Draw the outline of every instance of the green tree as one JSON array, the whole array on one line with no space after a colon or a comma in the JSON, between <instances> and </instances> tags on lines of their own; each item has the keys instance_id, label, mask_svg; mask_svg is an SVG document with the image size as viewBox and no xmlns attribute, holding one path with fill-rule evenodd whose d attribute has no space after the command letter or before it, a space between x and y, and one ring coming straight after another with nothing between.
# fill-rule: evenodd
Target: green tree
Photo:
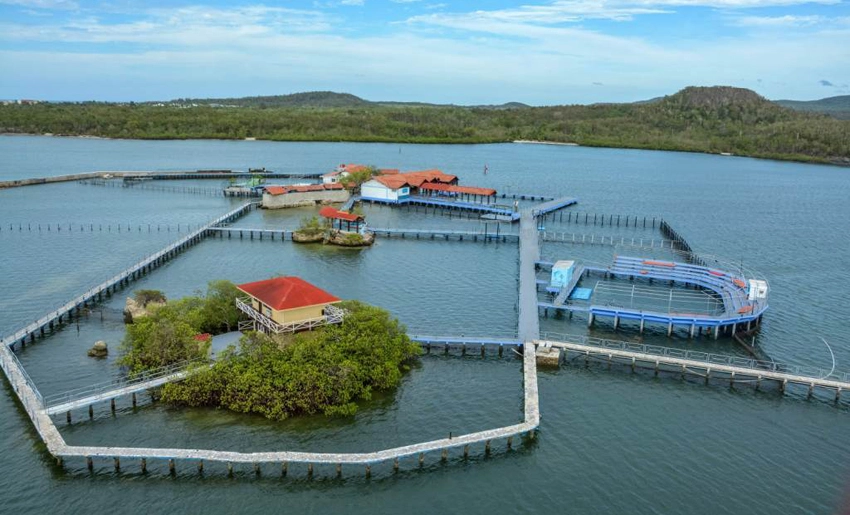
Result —
<instances>
[{"instance_id":1,"label":"green tree","mask_svg":"<svg viewBox=\"0 0 850 515\"><path fill-rule=\"evenodd\" d=\"M404 372L421 349L407 337L404 327L384 310L357 302L347 302L339 305L348 311L343 323L285 337L272 337L259 333L250 333L241 339L238 350L234 347L223 353L213 366L199 371L182 382L167 384L162 391L162 400L182 405L223 407L238 412L259 414L271 419L280 420L299 414L352 415L357 411L357 401L371 398L372 390L387 390L398 386Z\"/></svg>"}]
</instances>

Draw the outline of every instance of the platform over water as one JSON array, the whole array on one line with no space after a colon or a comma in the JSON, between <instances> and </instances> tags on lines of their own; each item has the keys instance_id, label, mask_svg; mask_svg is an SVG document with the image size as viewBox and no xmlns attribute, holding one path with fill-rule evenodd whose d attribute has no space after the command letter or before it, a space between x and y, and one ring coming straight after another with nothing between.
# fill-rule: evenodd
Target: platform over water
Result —
<instances>
[{"instance_id":1,"label":"platform over water","mask_svg":"<svg viewBox=\"0 0 850 515\"><path fill-rule=\"evenodd\" d=\"M530 342L539 338L539 322L537 306L537 297L535 263L540 259L539 237L536 216L532 209L525 209L521 211L519 236L520 240L519 257L519 293L518 316L518 335L520 340L524 342Z\"/></svg>"}]
</instances>

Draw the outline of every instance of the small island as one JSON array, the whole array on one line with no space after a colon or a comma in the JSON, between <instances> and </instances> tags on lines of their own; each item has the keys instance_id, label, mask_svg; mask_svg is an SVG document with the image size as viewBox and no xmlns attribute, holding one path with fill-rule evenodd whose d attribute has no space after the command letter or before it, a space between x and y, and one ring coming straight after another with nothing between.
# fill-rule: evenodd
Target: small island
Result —
<instances>
[{"instance_id":1,"label":"small island","mask_svg":"<svg viewBox=\"0 0 850 515\"><path fill-rule=\"evenodd\" d=\"M321 243L347 247L364 247L373 245L375 237L374 233L368 230L362 213L342 211L329 206L322 208L319 212L321 219L313 217L303 219L299 228L293 232L293 241L300 243Z\"/></svg>"},{"instance_id":2,"label":"small island","mask_svg":"<svg viewBox=\"0 0 850 515\"><path fill-rule=\"evenodd\" d=\"M299 278L279 277L237 286L226 281L211 282L206 297L190 297L168 302L147 316L130 324L122 349L121 363L137 373L188 360L199 360L186 380L165 385L158 393L162 401L182 406L223 408L242 413L254 413L276 421L299 415L350 416L357 412L357 402L370 399L372 392L390 390L398 386L403 376L420 353L419 347L409 339L403 326L385 310L356 301L343 301ZM210 365L210 334L220 334L236 327L245 331L238 344L219 353Z\"/></svg>"}]
</instances>

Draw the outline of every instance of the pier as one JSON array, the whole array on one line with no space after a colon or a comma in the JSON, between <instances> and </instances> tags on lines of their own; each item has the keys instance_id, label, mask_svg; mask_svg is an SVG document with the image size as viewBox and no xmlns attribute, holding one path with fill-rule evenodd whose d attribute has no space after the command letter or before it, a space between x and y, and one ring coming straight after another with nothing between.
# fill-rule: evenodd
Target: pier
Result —
<instances>
[{"instance_id":1,"label":"pier","mask_svg":"<svg viewBox=\"0 0 850 515\"><path fill-rule=\"evenodd\" d=\"M44 336L46 330L52 330L56 324L60 324L65 320L69 321L75 315L79 315L82 309L103 299L104 295L109 295L113 292L157 268L183 251L201 241L208 233L209 229L220 224L232 222L251 210L256 205L252 203L247 203L217 218L154 254L144 259L115 276L83 293L56 310L48 314L11 335L2 339L2 344L13 347L18 342L22 345L26 344L27 340L34 341L37 334Z\"/></svg>"},{"instance_id":2,"label":"pier","mask_svg":"<svg viewBox=\"0 0 850 515\"><path fill-rule=\"evenodd\" d=\"M85 387L49 396L43 398L44 411L49 415L67 413L67 421L71 421L70 411L89 406L89 414L92 414L91 406L99 402L110 400L114 412L116 398L132 395L133 399L133 405L136 406L136 394L173 382L185 379L191 372L194 366L204 365L204 360L177 363L127 379L122 379Z\"/></svg>"},{"instance_id":3,"label":"pier","mask_svg":"<svg viewBox=\"0 0 850 515\"><path fill-rule=\"evenodd\" d=\"M519 235L510 233L501 233L499 224L495 224L495 231L488 231L486 228L482 231L468 231L421 229L393 229L369 227L369 230L379 236L387 238L416 239L428 239L432 240L439 239L445 241L451 240L462 241L486 241L515 242L519 240Z\"/></svg>"},{"instance_id":4,"label":"pier","mask_svg":"<svg viewBox=\"0 0 850 515\"><path fill-rule=\"evenodd\" d=\"M546 334L536 344L562 349L580 356L591 357L609 362L616 359L621 364L633 367L652 368L656 375L662 370L678 373L684 376L688 374L702 376L707 384L712 379L733 382L755 382L757 389L762 381L773 380L784 394L789 384L801 386L807 390L807 396L812 396L818 388L829 392L836 402L840 401L842 392L850 388L850 373L838 373L811 367L778 364L774 362L701 352L580 336Z\"/></svg>"},{"instance_id":5,"label":"pier","mask_svg":"<svg viewBox=\"0 0 850 515\"><path fill-rule=\"evenodd\" d=\"M103 171L63 175L47 177L0 181L0 189L36 185L78 181L83 180L120 178L148 180L179 180L222 179L254 177L262 177L268 179L303 179L320 180L323 173L279 173L267 171L201 170L191 171Z\"/></svg>"},{"instance_id":6,"label":"pier","mask_svg":"<svg viewBox=\"0 0 850 515\"><path fill-rule=\"evenodd\" d=\"M507 221L518 221L521 216L510 207L464 201L451 200L437 197L410 196L394 200L371 198L361 198L361 202L365 202L397 206L407 205L446 210L473 213L485 216L490 216Z\"/></svg>"},{"instance_id":7,"label":"pier","mask_svg":"<svg viewBox=\"0 0 850 515\"><path fill-rule=\"evenodd\" d=\"M580 233L556 232L552 231L542 230L540 233L542 242L568 243L575 244L598 245L620 247L628 247L642 249L663 249L676 250L677 243L673 240L649 238L632 238Z\"/></svg>"},{"instance_id":8,"label":"pier","mask_svg":"<svg viewBox=\"0 0 850 515\"><path fill-rule=\"evenodd\" d=\"M536 225L537 221L535 212L531 209L525 209L521 212L520 227L519 256L520 260L519 267L518 320L518 334L521 341L530 342L539 338L539 316L537 306L536 265L540 258L539 234Z\"/></svg>"}]
</instances>

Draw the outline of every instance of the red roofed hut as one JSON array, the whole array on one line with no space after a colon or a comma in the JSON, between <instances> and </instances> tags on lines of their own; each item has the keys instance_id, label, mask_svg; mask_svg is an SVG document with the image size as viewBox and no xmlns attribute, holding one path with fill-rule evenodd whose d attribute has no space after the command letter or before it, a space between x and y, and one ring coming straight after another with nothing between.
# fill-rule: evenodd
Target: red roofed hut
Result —
<instances>
[{"instance_id":1,"label":"red roofed hut","mask_svg":"<svg viewBox=\"0 0 850 515\"><path fill-rule=\"evenodd\" d=\"M361 227L365 227L365 218L361 215L338 210L332 207L328 206L323 208L319 211L319 215L330 220L332 228L348 232L361 232Z\"/></svg>"},{"instance_id":2,"label":"red roofed hut","mask_svg":"<svg viewBox=\"0 0 850 515\"><path fill-rule=\"evenodd\" d=\"M294 332L327 324L341 322L344 315L343 311L335 306L341 299L297 277L285 276L238 285L237 288L248 296L236 300L237 306L252 319L243 328L240 323L240 329L258 330L269 333Z\"/></svg>"}]
</instances>

